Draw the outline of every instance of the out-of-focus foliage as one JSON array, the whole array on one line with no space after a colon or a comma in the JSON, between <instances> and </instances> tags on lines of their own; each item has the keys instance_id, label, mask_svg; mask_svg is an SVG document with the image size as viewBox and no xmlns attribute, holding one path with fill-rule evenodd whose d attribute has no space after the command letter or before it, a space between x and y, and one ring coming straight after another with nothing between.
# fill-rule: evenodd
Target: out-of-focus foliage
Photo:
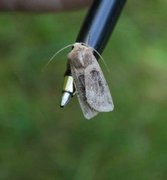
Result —
<instances>
[{"instance_id":1,"label":"out-of-focus foliage","mask_svg":"<svg viewBox=\"0 0 167 180\"><path fill-rule=\"evenodd\" d=\"M103 180L164 180L167 176L167 57L167 0L162 0L146 1L128 1L114 32L103 54L111 74L106 74L112 93L116 109L110 113L102 113L90 121L85 120L75 97L65 109L59 109L59 103L64 71L65 71L67 50L57 56L43 73L42 69L54 52L67 45L74 42L85 15L86 11L69 12L57 14L42 14L0 13L0 20L0 180Z\"/></svg>"}]
</instances>

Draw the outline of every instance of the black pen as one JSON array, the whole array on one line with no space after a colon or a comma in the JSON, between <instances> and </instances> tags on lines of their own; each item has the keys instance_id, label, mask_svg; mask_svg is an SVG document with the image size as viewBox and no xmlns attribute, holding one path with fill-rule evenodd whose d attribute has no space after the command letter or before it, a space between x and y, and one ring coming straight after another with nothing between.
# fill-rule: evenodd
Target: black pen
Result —
<instances>
[{"instance_id":1,"label":"black pen","mask_svg":"<svg viewBox=\"0 0 167 180\"><path fill-rule=\"evenodd\" d=\"M109 38L114 29L116 23L125 4L126 0L94 0L89 10L76 40L76 42L84 43L85 44L95 49L100 54L102 53ZM61 101L60 106L63 107L67 104L75 92L75 90L73 82L73 77L71 76L71 72L70 67L68 64L66 69L64 81L63 92Z\"/></svg>"}]
</instances>

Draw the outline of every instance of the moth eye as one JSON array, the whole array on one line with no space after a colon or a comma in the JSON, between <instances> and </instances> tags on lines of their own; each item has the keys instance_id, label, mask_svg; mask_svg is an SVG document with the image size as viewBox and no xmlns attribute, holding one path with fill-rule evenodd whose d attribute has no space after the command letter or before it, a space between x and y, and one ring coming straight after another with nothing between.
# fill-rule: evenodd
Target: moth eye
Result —
<instances>
[{"instance_id":1,"label":"moth eye","mask_svg":"<svg viewBox=\"0 0 167 180\"><path fill-rule=\"evenodd\" d=\"M82 46L88 47L88 45L84 43L81 43Z\"/></svg>"},{"instance_id":2,"label":"moth eye","mask_svg":"<svg viewBox=\"0 0 167 180\"><path fill-rule=\"evenodd\" d=\"M74 47L74 45L72 45L72 50Z\"/></svg>"}]
</instances>

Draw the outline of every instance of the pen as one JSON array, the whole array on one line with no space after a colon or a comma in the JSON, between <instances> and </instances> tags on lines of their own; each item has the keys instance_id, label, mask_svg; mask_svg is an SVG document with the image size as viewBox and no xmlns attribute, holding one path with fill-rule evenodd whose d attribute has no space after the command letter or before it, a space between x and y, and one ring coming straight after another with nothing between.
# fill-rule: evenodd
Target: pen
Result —
<instances>
[{"instance_id":1,"label":"pen","mask_svg":"<svg viewBox=\"0 0 167 180\"><path fill-rule=\"evenodd\" d=\"M77 37L76 42L81 42L95 49L100 54L102 53L109 38L114 29L114 28L122 10L125 4L126 0L94 0L87 14L79 33ZM75 90L73 82L73 77L71 76L71 72L69 64L67 62L67 68L64 77L64 84L62 94L63 92L61 101L60 106L63 107L70 101L71 97L75 94Z\"/></svg>"}]
</instances>

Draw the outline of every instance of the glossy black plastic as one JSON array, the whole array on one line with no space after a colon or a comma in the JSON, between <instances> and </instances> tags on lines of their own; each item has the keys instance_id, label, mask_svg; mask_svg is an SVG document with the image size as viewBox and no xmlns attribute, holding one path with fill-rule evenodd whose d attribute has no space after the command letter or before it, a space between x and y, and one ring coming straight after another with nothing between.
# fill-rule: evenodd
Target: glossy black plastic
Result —
<instances>
[{"instance_id":1,"label":"glossy black plastic","mask_svg":"<svg viewBox=\"0 0 167 180\"><path fill-rule=\"evenodd\" d=\"M94 0L87 14L76 40L76 42L82 42L87 44L95 49L101 54L104 49L107 42L113 30L121 12L126 1L127 0ZM67 68L65 74L66 75L71 75L71 72L69 64L67 64ZM98 55L96 58L98 59Z\"/></svg>"},{"instance_id":2,"label":"glossy black plastic","mask_svg":"<svg viewBox=\"0 0 167 180\"><path fill-rule=\"evenodd\" d=\"M94 0L90 8L77 38L76 42L83 42L94 48L101 54L103 50L114 28L120 14L126 1L127 0Z\"/></svg>"},{"instance_id":3,"label":"glossy black plastic","mask_svg":"<svg viewBox=\"0 0 167 180\"><path fill-rule=\"evenodd\" d=\"M82 42L87 44L95 49L101 54L114 28L120 14L126 1L127 0L94 0L90 8L83 24L76 40L76 42ZM67 63L67 68L65 74L65 76L69 76L71 75L71 71L69 63ZM98 59L98 55L96 58ZM67 99L68 103L69 99ZM71 94L70 97L72 96Z\"/></svg>"}]
</instances>

